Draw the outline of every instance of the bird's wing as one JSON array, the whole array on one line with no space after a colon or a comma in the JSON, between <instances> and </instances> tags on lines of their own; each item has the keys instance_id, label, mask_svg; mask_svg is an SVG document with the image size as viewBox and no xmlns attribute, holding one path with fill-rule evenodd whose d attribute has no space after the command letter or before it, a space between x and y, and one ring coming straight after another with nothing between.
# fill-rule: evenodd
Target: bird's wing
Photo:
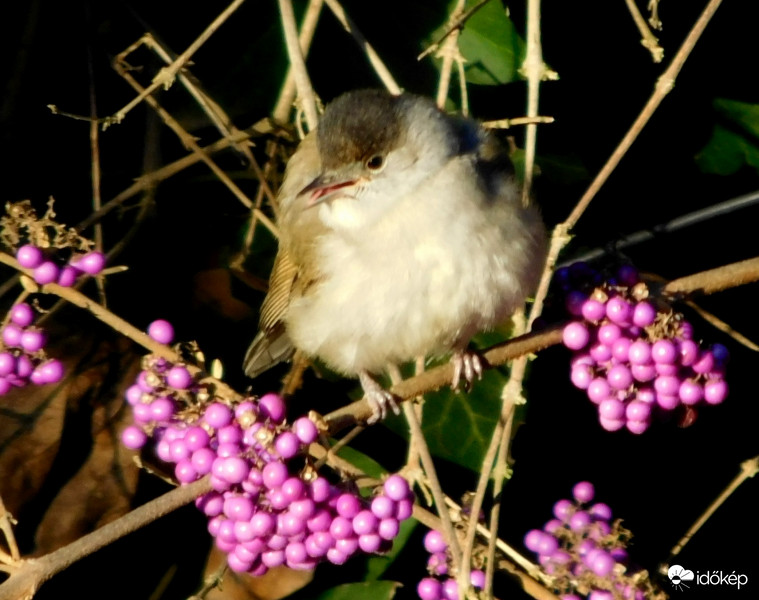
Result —
<instances>
[{"instance_id":1,"label":"bird's wing","mask_svg":"<svg viewBox=\"0 0 759 600\"><path fill-rule=\"evenodd\" d=\"M269 283L269 290L261 308L260 324L258 333L249 347L243 362L243 368L246 375L250 377L254 377L271 367L283 361L289 360L294 352L294 348L287 334L284 321L284 317L290 302L292 289L298 274L298 268L286 251L280 248L275 260Z\"/></svg>"}]
</instances>

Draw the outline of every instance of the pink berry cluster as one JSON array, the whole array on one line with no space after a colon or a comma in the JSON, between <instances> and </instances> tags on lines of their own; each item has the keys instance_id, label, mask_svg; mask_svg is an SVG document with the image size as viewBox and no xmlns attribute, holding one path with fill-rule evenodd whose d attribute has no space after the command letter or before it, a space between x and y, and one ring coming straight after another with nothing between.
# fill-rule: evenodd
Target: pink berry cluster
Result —
<instances>
[{"instance_id":1,"label":"pink berry cluster","mask_svg":"<svg viewBox=\"0 0 759 600\"><path fill-rule=\"evenodd\" d=\"M43 349L48 339L43 329L34 326L35 311L28 303L18 303L12 307L8 316L8 321L2 328L0 346L0 396L5 395L14 387L23 387L29 383L40 385L60 382L64 373L63 363L56 359L49 359Z\"/></svg>"},{"instance_id":2,"label":"pink berry cluster","mask_svg":"<svg viewBox=\"0 0 759 600\"><path fill-rule=\"evenodd\" d=\"M33 279L40 285L55 283L65 287L72 287L81 274L96 275L102 271L105 265L105 257L102 253L95 251L72 255L66 263L62 264L46 256L45 252L39 247L29 243L18 248L16 252L16 258L20 266L32 270Z\"/></svg>"},{"instance_id":3,"label":"pink berry cluster","mask_svg":"<svg viewBox=\"0 0 759 600\"><path fill-rule=\"evenodd\" d=\"M546 573L553 577L553 585L562 600L579 600L584 597L588 600L643 600L656 597L656 592L645 573L630 565L625 547L631 536L630 532L621 527L619 521L611 522L612 512L609 506L603 503L593 503L595 491L591 482L580 482L573 487L573 500L563 499L556 502L553 508L554 518L548 521L541 530L535 529L528 532L524 539L525 546L538 555L538 561Z\"/></svg>"},{"instance_id":4,"label":"pink berry cluster","mask_svg":"<svg viewBox=\"0 0 759 600\"><path fill-rule=\"evenodd\" d=\"M155 452L161 460L174 465L175 478L184 485L209 474L213 490L197 499L196 505L209 518L208 527L218 548L226 553L229 566L235 571L261 575L270 568L282 565L297 569L312 569L322 560L341 565L359 551L370 553L387 551L398 533L401 521L411 516L413 497L406 480L398 475L391 475L385 481L380 492L371 499L364 499L352 486L332 483L309 466L297 468L295 459L305 455L307 446L318 438L317 426L309 419L302 416L289 425L285 420L285 403L279 395L270 393L258 399L248 398L234 406L212 399L194 380L187 368L150 355L143 362L143 369L126 393L127 402L132 406L135 424L123 430L122 441L128 447L136 450L146 445L150 436L155 440ZM166 321L155 321L147 328L150 336L162 343L170 343L174 332Z\"/></svg>"},{"instance_id":5,"label":"pink berry cluster","mask_svg":"<svg viewBox=\"0 0 759 600\"><path fill-rule=\"evenodd\" d=\"M455 578L449 576L450 554L442 533L436 530L430 530L424 537L424 547L430 555L427 565L428 570L431 576L421 580L417 587L417 592L421 600L459 600L458 584ZM484 588L485 582L485 574L482 570L473 569L470 573L470 582L474 588L480 590Z\"/></svg>"},{"instance_id":6,"label":"pink berry cluster","mask_svg":"<svg viewBox=\"0 0 759 600\"><path fill-rule=\"evenodd\" d=\"M622 266L614 277L588 291L577 280L577 274L587 275L588 267L574 265L558 276L566 285L566 309L577 319L566 325L563 331L563 344L575 353L571 363L571 381L576 387L585 391L589 399L598 406L599 421L605 430L614 431L624 428L635 434L643 433L655 418L679 414L681 423L688 424L695 419L697 405L717 405L725 400L729 389L724 377L728 354L727 348L719 343L704 349L693 338L693 327L682 315L665 306L659 306L648 297L648 287L640 281L636 270L629 266Z\"/></svg>"}]
</instances>

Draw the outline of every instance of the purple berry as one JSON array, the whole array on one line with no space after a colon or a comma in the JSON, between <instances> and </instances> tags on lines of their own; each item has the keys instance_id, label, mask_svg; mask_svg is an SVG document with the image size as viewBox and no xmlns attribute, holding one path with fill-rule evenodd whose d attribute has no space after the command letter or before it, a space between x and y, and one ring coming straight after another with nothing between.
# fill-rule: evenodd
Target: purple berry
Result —
<instances>
[{"instance_id":1,"label":"purple berry","mask_svg":"<svg viewBox=\"0 0 759 600\"><path fill-rule=\"evenodd\" d=\"M378 552L382 546L382 538L376 533L360 535L358 539L359 547L363 552L372 553Z\"/></svg>"},{"instance_id":2,"label":"purple berry","mask_svg":"<svg viewBox=\"0 0 759 600\"><path fill-rule=\"evenodd\" d=\"M383 489L386 496L395 501L400 501L409 498L411 493L408 483L402 476L395 474L388 477L383 484Z\"/></svg>"},{"instance_id":3,"label":"purple berry","mask_svg":"<svg viewBox=\"0 0 759 600\"><path fill-rule=\"evenodd\" d=\"M265 537L269 535L274 531L276 524L274 517L270 513L258 511L252 516L250 522L255 534L260 537Z\"/></svg>"},{"instance_id":4,"label":"purple berry","mask_svg":"<svg viewBox=\"0 0 759 600\"><path fill-rule=\"evenodd\" d=\"M212 465L216 457L215 453L210 448L204 447L205 448L200 448L194 451L191 456L191 462L194 468L199 475L204 475L211 472Z\"/></svg>"},{"instance_id":5,"label":"purple berry","mask_svg":"<svg viewBox=\"0 0 759 600\"><path fill-rule=\"evenodd\" d=\"M66 265L61 269L59 274L57 280L58 285L65 287L71 287L75 284L78 275L78 271L74 268L68 265Z\"/></svg>"},{"instance_id":6,"label":"purple berry","mask_svg":"<svg viewBox=\"0 0 759 600\"><path fill-rule=\"evenodd\" d=\"M593 378L593 374L592 369L585 365L579 364L572 367L570 378L571 382L579 389L587 389Z\"/></svg>"},{"instance_id":7,"label":"purple berry","mask_svg":"<svg viewBox=\"0 0 759 600\"><path fill-rule=\"evenodd\" d=\"M369 510L362 510L353 517L352 525L356 534L361 535L376 533L379 522L376 516Z\"/></svg>"},{"instance_id":8,"label":"purple berry","mask_svg":"<svg viewBox=\"0 0 759 600\"><path fill-rule=\"evenodd\" d=\"M657 370L655 366L651 364L641 365L643 364L633 364L630 370L633 377L636 381L643 383L653 381L657 376Z\"/></svg>"},{"instance_id":9,"label":"purple berry","mask_svg":"<svg viewBox=\"0 0 759 600\"><path fill-rule=\"evenodd\" d=\"M599 342L605 345L610 346L620 338L622 334L619 326L613 323L608 323L598 327L597 338Z\"/></svg>"},{"instance_id":10,"label":"purple berry","mask_svg":"<svg viewBox=\"0 0 759 600\"><path fill-rule=\"evenodd\" d=\"M704 393L702 386L694 380L686 379L680 384L679 395L680 399L684 405L692 406L698 404L703 399Z\"/></svg>"},{"instance_id":11,"label":"purple berry","mask_svg":"<svg viewBox=\"0 0 759 600\"><path fill-rule=\"evenodd\" d=\"M668 411L673 410L680 405L680 401L679 396L657 393L656 396L656 402L660 408Z\"/></svg>"},{"instance_id":12,"label":"purple berry","mask_svg":"<svg viewBox=\"0 0 759 600\"><path fill-rule=\"evenodd\" d=\"M300 441L296 435L290 431L284 431L275 438L275 448L277 452L282 458L287 459L291 458L297 454L300 446Z\"/></svg>"},{"instance_id":13,"label":"purple berry","mask_svg":"<svg viewBox=\"0 0 759 600\"><path fill-rule=\"evenodd\" d=\"M148 335L154 340L162 344L171 344L174 338L174 330L172 325L167 320L159 319L150 323L148 327Z\"/></svg>"},{"instance_id":14,"label":"purple berry","mask_svg":"<svg viewBox=\"0 0 759 600\"><path fill-rule=\"evenodd\" d=\"M584 302L581 308L581 313L584 319L591 321L599 321L604 318L606 312L605 305L597 300L590 298Z\"/></svg>"},{"instance_id":15,"label":"purple berry","mask_svg":"<svg viewBox=\"0 0 759 600\"><path fill-rule=\"evenodd\" d=\"M59 273L60 271L57 265L51 261L44 261L33 270L33 278L38 284L43 285L54 282L58 279Z\"/></svg>"},{"instance_id":16,"label":"purple berry","mask_svg":"<svg viewBox=\"0 0 759 600\"><path fill-rule=\"evenodd\" d=\"M278 488L285 482L289 475L288 470L284 463L278 462L269 462L262 470L262 482L267 489L271 489Z\"/></svg>"},{"instance_id":17,"label":"purple berry","mask_svg":"<svg viewBox=\"0 0 759 600\"><path fill-rule=\"evenodd\" d=\"M216 429L222 428L232 422L232 412L230 408L224 404L216 402L209 405L206 409L203 415L203 419L207 424Z\"/></svg>"},{"instance_id":18,"label":"purple berry","mask_svg":"<svg viewBox=\"0 0 759 600\"><path fill-rule=\"evenodd\" d=\"M187 389L192 384L193 378L187 368L181 365L176 365L171 368L166 375L166 381L169 386L179 390Z\"/></svg>"},{"instance_id":19,"label":"purple berry","mask_svg":"<svg viewBox=\"0 0 759 600\"><path fill-rule=\"evenodd\" d=\"M442 533L436 530L429 530L425 536L423 541L424 547L429 554L441 553L445 552L447 548L447 545L443 537Z\"/></svg>"},{"instance_id":20,"label":"purple berry","mask_svg":"<svg viewBox=\"0 0 759 600\"><path fill-rule=\"evenodd\" d=\"M711 352L707 350L699 354L698 360L693 363L691 367L696 373L701 374L705 374L713 370L714 366L714 356Z\"/></svg>"},{"instance_id":21,"label":"purple berry","mask_svg":"<svg viewBox=\"0 0 759 600\"><path fill-rule=\"evenodd\" d=\"M16 258L20 266L29 269L34 269L42 263L44 259L44 255L41 249L33 245L28 244L20 247L16 253Z\"/></svg>"},{"instance_id":22,"label":"purple berry","mask_svg":"<svg viewBox=\"0 0 759 600\"><path fill-rule=\"evenodd\" d=\"M150 404L150 410L152 419L158 422L168 422L174 413L175 409L175 405L172 399L165 396L154 399Z\"/></svg>"},{"instance_id":23,"label":"purple berry","mask_svg":"<svg viewBox=\"0 0 759 600\"><path fill-rule=\"evenodd\" d=\"M0 352L0 377L4 377L11 374L15 371L16 367L16 359L11 353L7 352Z\"/></svg>"},{"instance_id":24,"label":"purple berry","mask_svg":"<svg viewBox=\"0 0 759 600\"><path fill-rule=\"evenodd\" d=\"M577 317L582 316L582 308L587 300L587 295L578 291L570 291L565 298L565 306L570 315Z\"/></svg>"},{"instance_id":25,"label":"purple berry","mask_svg":"<svg viewBox=\"0 0 759 600\"><path fill-rule=\"evenodd\" d=\"M611 388L606 378L599 377L592 380L587 389L587 395L592 402L599 404L606 399L610 397L611 393Z\"/></svg>"},{"instance_id":26,"label":"purple berry","mask_svg":"<svg viewBox=\"0 0 759 600\"><path fill-rule=\"evenodd\" d=\"M10 311L10 321L22 328L27 327L33 323L35 316L34 310L28 303L20 303L13 306Z\"/></svg>"},{"instance_id":27,"label":"purple berry","mask_svg":"<svg viewBox=\"0 0 759 600\"><path fill-rule=\"evenodd\" d=\"M621 419L625 413L625 404L618 400L613 398L608 398L600 403L598 408L600 417L605 419L614 420Z\"/></svg>"},{"instance_id":28,"label":"purple berry","mask_svg":"<svg viewBox=\"0 0 759 600\"><path fill-rule=\"evenodd\" d=\"M678 377L671 375L659 375L654 382L654 388L659 395L677 395L680 387L680 381Z\"/></svg>"},{"instance_id":29,"label":"purple berry","mask_svg":"<svg viewBox=\"0 0 759 600\"><path fill-rule=\"evenodd\" d=\"M377 532L381 538L391 541L397 537L400 528L399 521L391 516L380 520L377 530Z\"/></svg>"},{"instance_id":30,"label":"purple berry","mask_svg":"<svg viewBox=\"0 0 759 600\"><path fill-rule=\"evenodd\" d=\"M380 495L375 497L371 502L370 509L375 516L380 519L384 519L393 516L396 512L396 502L384 495Z\"/></svg>"},{"instance_id":31,"label":"purple berry","mask_svg":"<svg viewBox=\"0 0 759 600\"><path fill-rule=\"evenodd\" d=\"M175 469L175 477L181 484L185 484L193 482L198 478L198 474L190 460L185 459L177 462Z\"/></svg>"},{"instance_id":32,"label":"purple berry","mask_svg":"<svg viewBox=\"0 0 759 600\"><path fill-rule=\"evenodd\" d=\"M629 360L633 365L644 365L649 364L652 360L652 356L651 345L647 342L643 340L636 340L631 345L628 352Z\"/></svg>"},{"instance_id":33,"label":"purple berry","mask_svg":"<svg viewBox=\"0 0 759 600\"><path fill-rule=\"evenodd\" d=\"M612 357L621 363L627 363L629 360L629 350L633 342L630 338L621 337L612 344Z\"/></svg>"},{"instance_id":34,"label":"purple berry","mask_svg":"<svg viewBox=\"0 0 759 600\"><path fill-rule=\"evenodd\" d=\"M563 499L556 502L553 507L553 513L556 518L563 522L567 522L573 512L574 512L575 508L572 502L565 499Z\"/></svg>"},{"instance_id":35,"label":"purple berry","mask_svg":"<svg viewBox=\"0 0 759 600\"><path fill-rule=\"evenodd\" d=\"M564 327L562 337L564 345L571 350L579 350L585 347L590 340L590 334L586 325L581 322L571 322Z\"/></svg>"},{"instance_id":36,"label":"purple berry","mask_svg":"<svg viewBox=\"0 0 759 600\"><path fill-rule=\"evenodd\" d=\"M643 328L650 326L655 321L657 312L653 305L647 301L640 301L635 306L633 310L632 321L634 325Z\"/></svg>"},{"instance_id":37,"label":"purple berry","mask_svg":"<svg viewBox=\"0 0 759 600\"><path fill-rule=\"evenodd\" d=\"M595 493L594 487L592 483L585 481L576 484L573 488L573 496L579 503L583 504L592 501Z\"/></svg>"},{"instance_id":38,"label":"purple berry","mask_svg":"<svg viewBox=\"0 0 759 600\"><path fill-rule=\"evenodd\" d=\"M96 275L102 271L105 265L106 259L104 255L97 251L93 251L70 261L71 266L84 272L91 275Z\"/></svg>"},{"instance_id":39,"label":"purple berry","mask_svg":"<svg viewBox=\"0 0 759 600\"><path fill-rule=\"evenodd\" d=\"M590 516L587 512L583 511L577 511L570 517L569 524L570 529L577 532L581 532L585 531L592 521Z\"/></svg>"},{"instance_id":40,"label":"purple berry","mask_svg":"<svg viewBox=\"0 0 759 600\"><path fill-rule=\"evenodd\" d=\"M318 430L315 424L311 420L306 417L302 417L297 419L293 422L292 429L296 436L297 436L301 443L306 444L311 444L318 438Z\"/></svg>"},{"instance_id":41,"label":"purple berry","mask_svg":"<svg viewBox=\"0 0 759 600\"><path fill-rule=\"evenodd\" d=\"M723 380L713 380L707 382L704 387L704 400L709 404L715 405L720 404L726 399L728 392L728 384Z\"/></svg>"},{"instance_id":42,"label":"purple berry","mask_svg":"<svg viewBox=\"0 0 759 600\"><path fill-rule=\"evenodd\" d=\"M699 348L697 343L689 339L680 339L678 342L679 361L682 366L691 366L698 360L699 354Z\"/></svg>"},{"instance_id":43,"label":"purple berry","mask_svg":"<svg viewBox=\"0 0 759 600\"><path fill-rule=\"evenodd\" d=\"M43 382L48 384L57 383L63 378L64 370L63 364L58 359L51 359L39 365L35 368L35 372L38 372L42 378Z\"/></svg>"},{"instance_id":44,"label":"purple berry","mask_svg":"<svg viewBox=\"0 0 759 600\"><path fill-rule=\"evenodd\" d=\"M360 513L362 509L361 501L354 495L346 492L337 497L335 503L335 509L338 515L351 519Z\"/></svg>"},{"instance_id":45,"label":"purple berry","mask_svg":"<svg viewBox=\"0 0 759 600\"><path fill-rule=\"evenodd\" d=\"M623 298L619 296L614 297L609 299L606 304L606 315L612 322L620 324L628 324L632 315L632 308L628 302Z\"/></svg>"},{"instance_id":46,"label":"purple berry","mask_svg":"<svg viewBox=\"0 0 759 600\"><path fill-rule=\"evenodd\" d=\"M279 394L269 393L262 396L259 400L259 408L262 415L269 418L275 423L280 423L284 421L286 409L284 401Z\"/></svg>"},{"instance_id":47,"label":"purple berry","mask_svg":"<svg viewBox=\"0 0 759 600\"><path fill-rule=\"evenodd\" d=\"M678 359L678 352L674 343L668 339L663 339L655 342L652 347L652 358L657 363L672 364Z\"/></svg>"},{"instance_id":48,"label":"purple berry","mask_svg":"<svg viewBox=\"0 0 759 600\"><path fill-rule=\"evenodd\" d=\"M601 425L606 431L613 432L618 430L625 426L625 421L621 419L608 419L602 416L598 418Z\"/></svg>"},{"instance_id":49,"label":"purple berry","mask_svg":"<svg viewBox=\"0 0 759 600\"><path fill-rule=\"evenodd\" d=\"M20 347L23 330L18 326L12 323L7 323L2 331L2 342L9 348Z\"/></svg>"},{"instance_id":50,"label":"purple berry","mask_svg":"<svg viewBox=\"0 0 759 600\"><path fill-rule=\"evenodd\" d=\"M618 390L624 390L630 387L633 382L633 377L629 368L623 364L617 364L608 371L607 379L611 388Z\"/></svg>"},{"instance_id":51,"label":"purple berry","mask_svg":"<svg viewBox=\"0 0 759 600\"><path fill-rule=\"evenodd\" d=\"M635 421L644 421L650 418L651 410L650 404L637 399L632 401L626 406L625 415L628 420Z\"/></svg>"},{"instance_id":52,"label":"purple berry","mask_svg":"<svg viewBox=\"0 0 759 600\"><path fill-rule=\"evenodd\" d=\"M597 343L590 347L589 353L596 363L603 364L611 360L612 356L612 352L611 347L606 345L602 343Z\"/></svg>"},{"instance_id":53,"label":"purple berry","mask_svg":"<svg viewBox=\"0 0 759 600\"><path fill-rule=\"evenodd\" d=\"M417 593L421 600L442 600L442 585L437 579L430 577L422 578L417 587Z\"/></svg>"},{"instance_id":54,"label":"purple berry","mask_svg":"<svg viewBox=\"0 0 759 600\"><path fill-rule=\"evenodd\" d=\"M129 426L123 430L121 437L122 442L127 448L135 450L142 448L147 442L147 435L139 428L135 426Z\"/></svg>"},{"instance_id":55,"label":"purple berry","mask_svg":"<svg viewBox=\"0 0 759 600\"><path fill-rule=\"evenodd\" d=\"M650 424L650 420L627 420L625 424L628 430L632 433L638 435L643 433L649 428Z\"/></svg>"}]
</instances>

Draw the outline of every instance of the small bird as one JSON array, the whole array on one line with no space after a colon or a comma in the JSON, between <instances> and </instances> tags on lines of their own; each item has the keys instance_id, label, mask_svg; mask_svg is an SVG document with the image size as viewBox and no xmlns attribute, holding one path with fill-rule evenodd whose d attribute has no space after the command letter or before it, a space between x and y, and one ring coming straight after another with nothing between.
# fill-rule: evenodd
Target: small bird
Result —
<instances>
[{"instance_id":1,"label":"small bird","mask_svg":"<svg viewBox=\"0 0 759 600\"><path fill-rule=\"evenodd\" d=\"M320 359L335 372L359 378L373 413L369 423L384 418L388 409L399 412L392 396L372 377L388 368L428 355L441 356L452 351L455 388L463 376L469 384L483 372L479 357L466 349L472 335L504 322L535 289L545 258L545 231L537 209L523 206L511 163L496 141L473 120L446 114L427 98L406 93L395 96L383 91L370 89L347 92L328 104L318 126L304 138L289 161L278 197L280 238L268 292L261 309L260 328L244 359L244 372L251 377L292 356L295 350Z\"/></svg>"}]
</instances>

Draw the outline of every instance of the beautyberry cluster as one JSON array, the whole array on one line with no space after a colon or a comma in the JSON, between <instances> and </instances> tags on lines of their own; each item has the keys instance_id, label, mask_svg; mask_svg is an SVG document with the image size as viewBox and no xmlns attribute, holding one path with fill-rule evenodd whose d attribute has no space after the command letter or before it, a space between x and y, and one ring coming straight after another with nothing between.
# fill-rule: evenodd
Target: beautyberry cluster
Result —
<instances>
[{"instance_id":1,"label":"beautyberry cluster","mask_svg":"<svg viewBox=\"0 0 759 600\"><path fill-rule=\"evenodd\" d=\"M0 397L8 392L14 387L23 387L29 383L40 385L59 382L63 378L64 370L62 363L56 359L48 359L44 349L47 337L43 329L34 326L35 311L28 303L18 303L12 307L8 316L8 321L2 328L0 346Z\"/></svg>"},{"instance_id":2,"label":"beautyberry cluster","mask_svg":"<svg viewBox=\"0 0 759 600\"><path fill-rule=\"evenodd\" d=\"M55 282L64 287L72 287L81 274L96 275L102 271L105 265L105 257L102 253L95 251L72 255L65 264L60 264L52 259L47 257L43 249L31 244L27 244L18 248L16 252L16 258L20 266L32 270L34 280L41 285Z\"/></svg>"},{"instance_id":3,"label":"beautyberry cluster","mask_svg":"<svg viewBox=\"0 0 759 600\"><path fill-rule=\"evenodd\" d=\"M127 401L133 408L135 424L123 430L122 441L129 448L137 449L146 445L150 437L154 438L156 453L161 460L174 465L174 475L183 485L209 474L213 490L197 499L196 504L209 518L208 527L218 548L227 553L228 565L235 571L261 575L271 568L283 564L296 569L312 569L322 560L341 565L359 551L370 553L387 551L398 534L401 521L411 516L413 497L407 482L400 475L391 475L372 499L364 499L349 485L332 483L309 467L297 468L295 461L318 436L317 426L304 416L289 424L285 420L285 405L280 395L267 394L258 399L248 398L233 407L219 400L212 400L202 386L197 385L185 366L171 364L164 359L150 356L144 360L143 369L126 393ZM169 323L157 320L148 329L150 336L162 343L170 343L174 333Z\"/></svg>"},{"instance_id":4,"label":"beautyberry cluster","mask_svg":"<svg viewBox=\"0 0 759 600\"><path fill-rule=\"evenodd\" d=\"M647 286L639 280L638 272L631 266L622 266L613 278L604 282L586 283L598 278L585 263L578 263L556 273L566 292L566 309L577 319L566 325L563 332L564 345L575 352L571 365L571 381L578 388L586 391L589 399L597 405L600 423L607 431L615 431L626 427L631 433L642 434L657 416L665 417L678 410L688 415L680 420L686 423L694 421L697 405L723 403L729 389L724 377L728 354L727 347L716 343L710 348L702 348L693 338L693 327L681 314L650 300Z\"/></svg>"},{"instance_id":5,"label":"beautyberry cluster","mask_svg":"<svg viewBox=\"0 0 759 600\"><path fill-rule=\"evenodd\" d=\"M649 574L629 564L626 545L631 536L630 532L621 527L619 520L611 522L612 512L609 506L603 503L593 503L595 490L590 482L580 482L573 487L573 500L563 499L556 502L553 508L554 518L548 521L541 530L535 529L528 532L524 539L525 546L538 555L538 560L545 572L553 577L554 588L558 591L562 600L579 600L585 596L588 600L644 600L657 597L657 591L648 579Z\"/></svg>"},{"instance_id":6,"label":"beautyberry cluster","mask_svg":"<svg viewBox=\"0 0 759 600\"><path fill-rule=\"evenodd\" d=\"M417 587L417 592L421 600L459 600L458 586L455 578L449 576L450 552L441 532L431 529L424 537L424 547L430 554L427 565L428 570L431 576L421 580ZM480 570L471 570L470 575L470 583L476 589L483 589L485 584L485 573Z\"/></svg>"}]
</instances>

